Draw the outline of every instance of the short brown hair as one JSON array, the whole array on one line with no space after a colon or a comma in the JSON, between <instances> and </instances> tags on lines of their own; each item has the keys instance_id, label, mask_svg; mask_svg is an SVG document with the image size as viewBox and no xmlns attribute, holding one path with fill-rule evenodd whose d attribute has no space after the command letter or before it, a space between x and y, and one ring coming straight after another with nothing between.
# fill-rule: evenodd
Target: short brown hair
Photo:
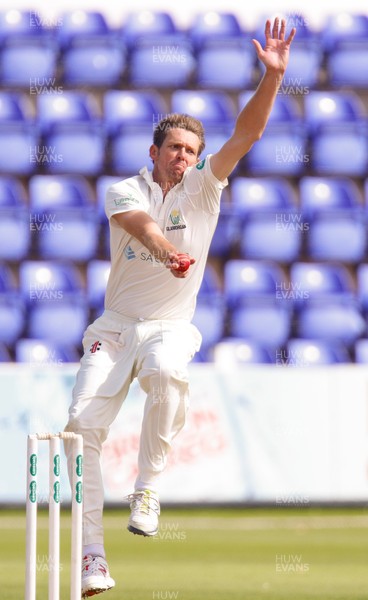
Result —
<instances>
[{"instance_id":1,"label":"short brown hair","mask_svg":"<svg viewBox=\"0 0 368 600\"><path fill-rule=\"evenodd\" d=\"M177 128L186 130L192 132L198 136L200 143L198 152L198 156L201 154L205 147L205 136L203 124L197 119L189 115L185 114L172 113L160 120L154 130L153 138L153 142L157 147L161 147L169 130Z\"/></svg>"}]
</instances>

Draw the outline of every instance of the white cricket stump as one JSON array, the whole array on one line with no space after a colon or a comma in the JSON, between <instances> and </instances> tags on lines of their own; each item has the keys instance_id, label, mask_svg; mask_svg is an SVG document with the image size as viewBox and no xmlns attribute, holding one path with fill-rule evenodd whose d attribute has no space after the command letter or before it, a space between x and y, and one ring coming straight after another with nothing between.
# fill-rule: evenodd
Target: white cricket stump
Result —
<instances>
[{"instance_id":1,"label":"white cricket stump","mask_svg":"<svg viewBox=\"0 0 368 600\"><path fill-rule=\"evenodd\" d=\"M70 600L80 600L81 594L82 538L83 494L83 439L81 435L69 432L55 433L49 433L29 434L27 441L27 484L26 507L26 563L25 600L36 600L37 544L38 475L38 446L39 440L49 442L49 538L48 564L49 570L48 600L60 600L60 461L60 440L72 440L73 456L72 495L71 544L71 559Z\"/></svg>"}]
</instances>

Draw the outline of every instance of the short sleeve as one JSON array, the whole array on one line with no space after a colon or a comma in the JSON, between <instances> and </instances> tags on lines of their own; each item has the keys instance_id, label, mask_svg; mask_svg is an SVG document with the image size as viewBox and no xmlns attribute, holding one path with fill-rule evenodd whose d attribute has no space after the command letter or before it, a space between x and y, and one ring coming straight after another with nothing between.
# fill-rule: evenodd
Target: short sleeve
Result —
<instances>
[{"instance_id":1,"label":"short sleeve","mask_svg":"<svg viewBox=\"0 0 368 600\"><path fill-rule=\"evenodd\" d=\"M105 211L108 218L109 219L116 214L127 212L133 210L146 210L146 207L139 191L130 186L127 181L115 184L107 190L105 205Z\"/></svg>"},{"instance_id":2,"label":"short sleeve","mask_svg":"<svg viewBox=\"0 0 368 600\"><path fill-rule=\"evenodd\" d=\"M228 183L227 179L223 181L219 181L212 172L210 164L210 159L211 155L207 155L204 159L199 162L195 167L192 167L186 175L184 182L184 186L190 205L194 208L199 208L212 214L218 213L220 209L220 201L222 190L226 187Z\"/></svg>"}]
</instances>

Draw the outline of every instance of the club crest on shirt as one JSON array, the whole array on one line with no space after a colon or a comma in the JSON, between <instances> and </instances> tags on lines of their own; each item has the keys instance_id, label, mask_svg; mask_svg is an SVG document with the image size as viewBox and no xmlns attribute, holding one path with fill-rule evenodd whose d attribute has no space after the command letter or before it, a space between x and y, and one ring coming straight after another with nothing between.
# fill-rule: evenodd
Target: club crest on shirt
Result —
<instances>
[{"instance_id":1,"label":"club crest on shirt","mask_svg":"<svg viewBox=\"0 0 368 600\"><path fill-rule=\"evenodd\" d=\"M186 228L186 224L184 223L181 215L179 210L177 209L173 209L170 214L169 217L171 223L172 223L171 227L170 225L166 227L166 231L169 231Z\"/></svg>"}]
</instances>

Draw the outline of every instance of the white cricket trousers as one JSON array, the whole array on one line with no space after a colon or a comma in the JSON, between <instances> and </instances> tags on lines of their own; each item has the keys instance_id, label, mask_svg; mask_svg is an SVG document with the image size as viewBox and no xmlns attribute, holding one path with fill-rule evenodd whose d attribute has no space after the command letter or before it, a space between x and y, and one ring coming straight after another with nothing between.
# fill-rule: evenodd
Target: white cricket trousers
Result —
<instances>
[{"instance_id":1,"label":"white cricket trousers","mask_svg":"<svg viewBox=\"0 0 368 600\"><path fill-rule=\"evenodd\" d=\"M84 441L84 493L83 544L103 543L103 532L102 519L104 496L100 459L102 443L106 440L110 426L117 415L128 392L131 383L136 376L141 387L147 394L143 417L138 458L138 474L134 489L156 489L157 479L165 467L167 455L173 439L183 427L188 406L188 382L187 365L200 346L201 337L196 327L185 320L139 320L126 317L107 310L86 329L83 339L84 352L73 391L73 399L69 411L69 419L65 430L82 434ZM64 441L70 477L73 469L71 442Z\"/></svg>"}]
</instances>

